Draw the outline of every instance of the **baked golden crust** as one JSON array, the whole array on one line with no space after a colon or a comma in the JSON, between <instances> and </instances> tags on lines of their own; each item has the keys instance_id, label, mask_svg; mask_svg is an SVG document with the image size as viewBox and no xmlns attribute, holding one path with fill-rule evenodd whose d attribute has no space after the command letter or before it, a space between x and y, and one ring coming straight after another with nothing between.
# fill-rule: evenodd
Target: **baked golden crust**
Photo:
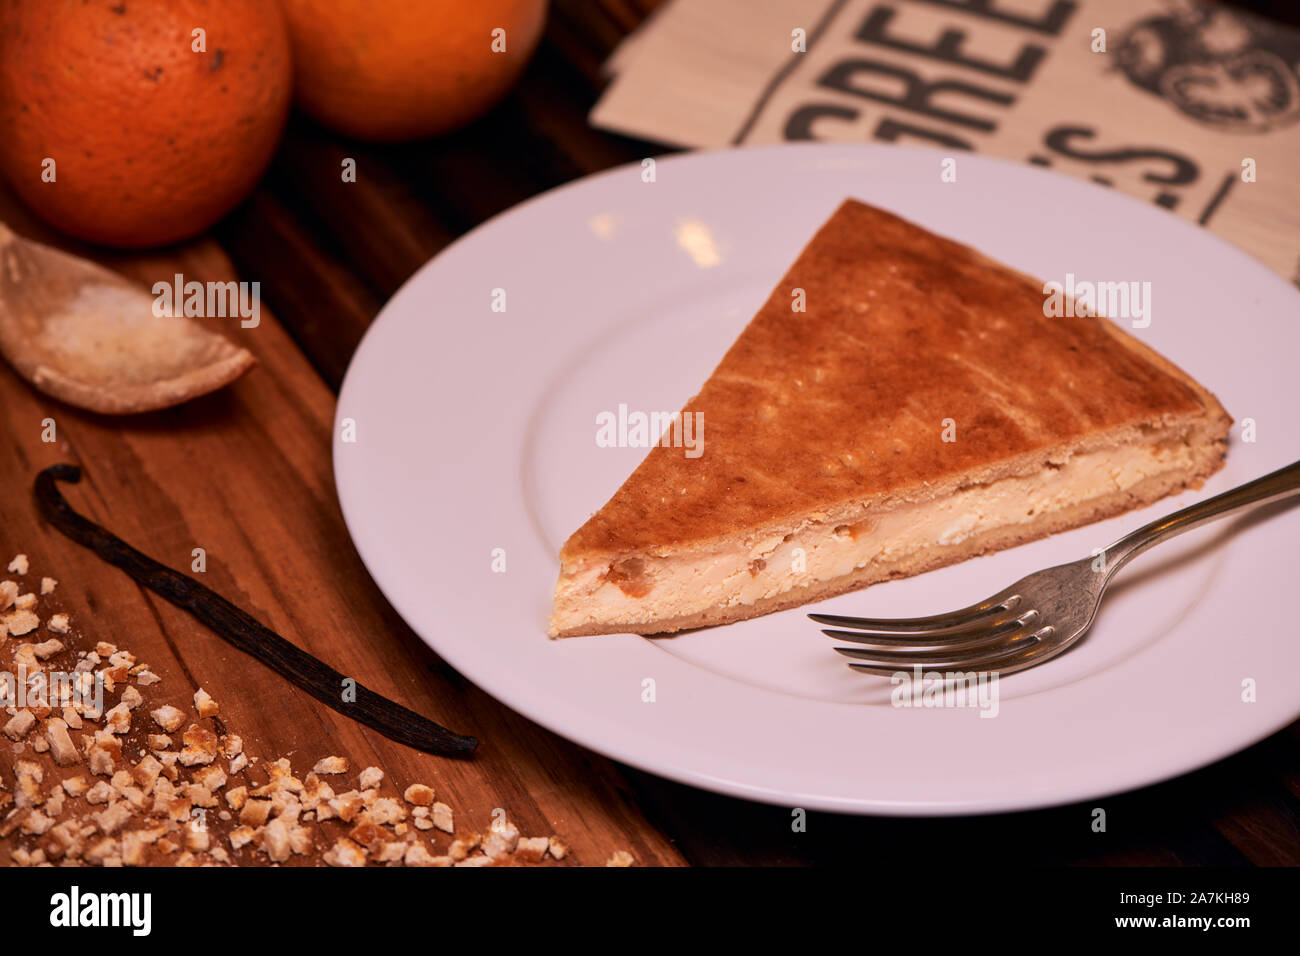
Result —
<instances>
[{"instance_id":1,"label":"baked golden crust","mask_svg":"<svg viewBox=\"0 0 1300 956\"><path fill-rule=\"evenodd\" d=\"M563 563L601 555L671 554L751 528L779 526L861 509L863 501L925 500L965 485L1038 470L1055 455L1089 447L1108 447L1149 429L1197 424L1222 440L1232 422L1215 398L1181 370L1104 319L1046 317L1042 284L883 210L847 199L809 243L685 411L703 413L703 455L687 458L680 447L655 447L609 502L572 535L560 552ZM794 311L795 290L802 289L807 311ZM955 426L956 441L943 441L947 419Z\"/></svg>"}]
</instances>

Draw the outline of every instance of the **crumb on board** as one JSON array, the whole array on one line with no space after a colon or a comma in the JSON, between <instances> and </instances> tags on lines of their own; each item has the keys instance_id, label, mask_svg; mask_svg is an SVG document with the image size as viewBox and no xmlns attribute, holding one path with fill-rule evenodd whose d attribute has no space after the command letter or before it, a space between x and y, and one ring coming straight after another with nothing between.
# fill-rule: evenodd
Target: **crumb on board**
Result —
<instances>
[{"instance_id":1,"label":"crumb on board","mask_svg":"<svg viewBox=\"0 0 1300 956\"><path fill-rule=\"evenodd\" d=\"M314 765L313 772L319 775L328 775L343 774L347 772L349 768L349 763L344 757L338 756L328 756L321 759Z\"/></svg>"},{"instance_id":2,"label":"crumb on board","mask_svg":"<svg viewBox=\"0 0 1300 956\"><path fill-rule=\"evenodd\" d=\"M179 728L186 718L184 712L168 703L150 712L152 719L160 728L169 733L173 732Z\"/></svg>"},{"instance_id":3,"label":"crumb on board","mask_svg":"<svg viewBox=\"0 0 1300 956\"><path fill-rule=\"evenodd\" d=\"M22 637L39 627L40 621L38 616L30 610L19 609L12 612L5 619L8 634L13 637Z\"/></svg>"},{"instance_id":4,"label":"crumb on board","mask_svg":"<svg viewBox=\"0 0 1300 956\"><path fill-rule=\"evenodd\" d=\"M214 717L219 714L219 706L215 700L201 687L194 693L194 703L195 709L200 718Z\"/></svg>"},{"instance_id":5,"label":"crumb on board","mask_svg":"<svg viewBox=\"0 0 1300 956\"><path fill-rule=\"evenodd\" d=\"M412 784L406 788L402 796L408 803L418 807L428 807L434 803L435 791L430 787L423 784Z\"/></svg>"}]
</instances>

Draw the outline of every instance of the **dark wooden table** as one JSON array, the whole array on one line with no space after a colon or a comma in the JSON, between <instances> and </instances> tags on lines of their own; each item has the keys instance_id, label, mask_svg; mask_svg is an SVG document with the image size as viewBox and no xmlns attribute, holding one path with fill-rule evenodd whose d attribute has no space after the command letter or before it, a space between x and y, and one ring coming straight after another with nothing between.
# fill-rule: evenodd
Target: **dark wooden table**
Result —
<instances>
[{"instance_id":1,"label":"dark wooden table","mask_svg":"<svg viewBox=\"0 0 1300 956\"><path fill-rule=\"evenodd\" d=\"M397 782L432 781L478 827L497 806L507 807L527 833L564 833L580 863L601 863L614 849L629 849L640 864L861 864L912 857L918 847L969 848L1005 864L1300 865L1300 723L1210 768L1138 792L1045 811L974 818L907 820L811 815L805 832L791 832L790 811L705 793L626 768L557 738L493 701L440 661L400 620L367 576L347 537L333 491L328 457L334 397L355 346L382 305L413 272L448 243L490 217L548 188L665 149L594 130L585 119L601 88L600 65L613 47L651 11L657 0L556 0L544 42L515 92L487 116L456 135L400 147L351 143L295 115L273 164L254 196L203 240L146 256L117 256L81 248L142 280L178 261L196 277L258 280L271 316L239 340L257 354L262 366L232 388L182 408L122 423L82 414L46 399L0 369L0 550L27 550L66 582L62 598L71 612L123 637L176 688L207 687L257 751L271 759L291 751L307 762L332 751L384 767ZM156 557L181 565L196 544L208 548L208 583L342 670L435 719L482 738L481 754L471 762L451 762L412 752L340 718L211 638L201 627L55 535L34 516L27 488L39 466L71 458L87 465L89 481L68 493L73 502ZM75 249L43 228L2 195L0 213L21 232ZM64 445L41 444L40 421L55 414ZM344 156L357 159L357 183L342 184L338 172ZM1090 828L1095 805L1107 810L1106 833ZM1261 12L1288 14L1281 4L1263 3Z\"/></svg>"}]
</instances>

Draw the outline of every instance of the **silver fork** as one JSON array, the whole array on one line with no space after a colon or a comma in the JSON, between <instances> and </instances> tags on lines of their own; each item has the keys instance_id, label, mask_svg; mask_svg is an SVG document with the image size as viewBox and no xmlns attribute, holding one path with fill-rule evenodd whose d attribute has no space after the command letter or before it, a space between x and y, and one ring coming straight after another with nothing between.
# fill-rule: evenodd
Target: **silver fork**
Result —
<instances>
[{"instance_id":1,"label":"silver fork","mask_svg":"<svg viewBox=\"0 0 1300 956\"><path fill-rule=\"evenodd\" d=\"M887 677L912 666L938 670L998 672L1002 676L1036 666L1065 652L1082 638L1092 624L1104 592L1120 568L1155 544L1242 509L1279 500L1300 493L1300 461L1270 474L1149 523L1090 556L1031 574L979 603L946 614L904 619L874 619L810 613L809 618L831 627L822 632L833 639L855 642L869 647L835 647L838 652L855 660L849 667Z\"/></svg>"}]
</instances>

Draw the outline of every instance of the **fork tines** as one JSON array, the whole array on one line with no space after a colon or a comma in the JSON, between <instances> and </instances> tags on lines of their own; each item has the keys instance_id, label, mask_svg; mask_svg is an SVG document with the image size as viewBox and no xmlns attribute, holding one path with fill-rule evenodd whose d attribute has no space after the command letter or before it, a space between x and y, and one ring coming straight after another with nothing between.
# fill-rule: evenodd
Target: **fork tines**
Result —
<instances>
[{"instance_id":1,"label":"fork tines","mask_svg":"<svg viewBox=\"0 0 1300 956\"><path fill-rule=\"evenodd\" d=\"M970 607L940 615L905 619L875 619L822 614L809 614L815 622L831 626L822 632L832 638L869 647L835 647L837 652L855 661L849 665L859 671L890 677L902 668L919 667L967 670L994 670L1024 660L1044 637L1050 636L1053 628L1041 625L1041 614L1035 609L1022 610L1022 596L1013 594L990 599Z\"/></svg>"}]
</instances>

